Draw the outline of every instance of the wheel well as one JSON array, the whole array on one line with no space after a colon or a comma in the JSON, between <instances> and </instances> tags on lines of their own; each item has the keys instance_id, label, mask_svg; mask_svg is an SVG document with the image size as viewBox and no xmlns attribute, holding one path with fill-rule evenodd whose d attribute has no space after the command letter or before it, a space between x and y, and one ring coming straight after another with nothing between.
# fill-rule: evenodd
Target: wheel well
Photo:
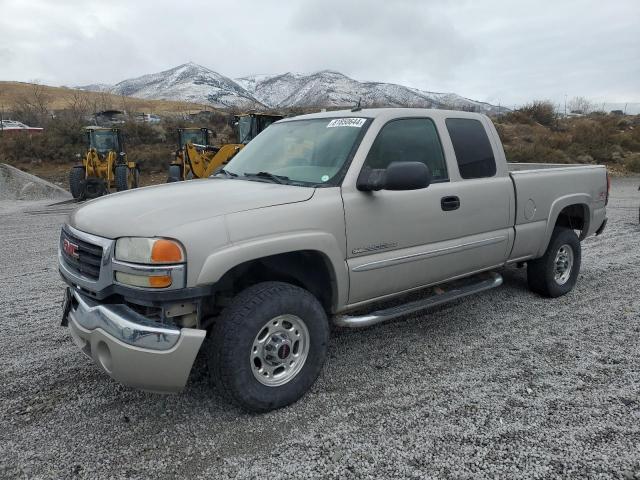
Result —
<instances>
[{"instance_id":1,"label":"wheel well","mask_svg":"<svg viewBox=\"0 0 640 480\"><path fill-rule=\"evenodd\" d=\"M555 226L561 226L576 230L581 230L581 240L586 232L588 225L588 207L583 204L575 204L564 207L558 216L556 221Z\"/></svg>"},{"instance_id":2,"label":"wheel well","mask_svg":"<svg viewBox=\"0 0 640 480\"><path fill-rule=\"evenodd\" d=\"M336 296L336 280L329 262L325 255L318 251L306 250L274 255L260 258L243 263L228 271L217 283L221 306L224 306L225 300L231 298L241 291L255 284L266 281L282 281L298 286L307 290L317 298L328 313L332 310Z\"/></svg>"}]
</instances>

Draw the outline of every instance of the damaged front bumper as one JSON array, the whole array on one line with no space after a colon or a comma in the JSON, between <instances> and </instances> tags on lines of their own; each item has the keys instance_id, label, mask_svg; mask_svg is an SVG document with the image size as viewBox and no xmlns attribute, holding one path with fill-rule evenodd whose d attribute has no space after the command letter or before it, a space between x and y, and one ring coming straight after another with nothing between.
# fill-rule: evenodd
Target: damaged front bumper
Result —
<instances>
[{"instance_id":1,"label":"damaged front bumper","mask_svg":"<svg viewBox=\"0 0 640 480\"><path fill-rule=\"evenodd\" d=\"M67 288L68 303L63 320L68 322L74 342L103 370L118 382L140 389L162 393L171 393L180 391L186 385L193 363L206 335L206 330L191 328L182 328L151 321L125 304L100 303L72 288Z\"/></svg>"}]
</instances>

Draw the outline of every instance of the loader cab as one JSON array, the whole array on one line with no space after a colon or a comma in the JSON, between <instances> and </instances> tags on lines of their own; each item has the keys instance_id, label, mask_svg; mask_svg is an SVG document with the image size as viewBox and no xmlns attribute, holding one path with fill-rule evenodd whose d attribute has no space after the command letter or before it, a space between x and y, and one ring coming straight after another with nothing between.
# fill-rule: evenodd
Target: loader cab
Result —
<instances>
[{"instance_id":1,"label":"loader cab","mask_svg":"<svg viewBox=\"0 0 640 480\"><path fill-rule=\"evenodd\" d=\"M210 130L207 128L178 128L178 149L181 150L184 148L187 143L191 143L195 145L202 145L204 146L209 145L210 134Z\"/></svg>"},{"instance_id":2,"label":"loader cab","mask_svg":"<svg viewBox=\"0 0 640 480\"><path fill-rule=\"evenodd\" d=\"M236 122L238 142L242 144L246 144L273 123L285 117L281 115L264 114L250 113L252 114L247 114L236 116Z\"/></svg>"},{"instance_id":3,"label":"loader cab","mask_svg":"<svg viewBox=\"0 0 640 480\"><path fill-rule=\"evenodd\" d=\"M122 133L118 128L91 128L89 127L85 129L87 137L88 149L95 149L99 154L104 155L111 151L118 152L116 153L124 152L124 145Z\"/></svg>"}]
</instances>

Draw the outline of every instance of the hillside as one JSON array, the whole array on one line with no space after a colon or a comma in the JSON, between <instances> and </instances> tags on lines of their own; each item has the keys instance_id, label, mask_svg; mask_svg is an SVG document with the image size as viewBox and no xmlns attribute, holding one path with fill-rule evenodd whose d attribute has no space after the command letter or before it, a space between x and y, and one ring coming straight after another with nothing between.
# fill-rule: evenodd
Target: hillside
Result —
<instances>
[{"instance_id":1,"label":"hillside","mask_svg":"<svg viewBox=\"0 0 640 480\"><path fill-rule=\"evenodd\" d=\"M123 110L142 111L150 113L173 113L195 111L211 107L212 106L181 101L134 98L110 93L81 90L72 88L47 86L28 83L0 81L0 107L4 110L10 110L18 103L26 100L32 102L36 96L45 102L48 110L59 110L71 108L78 103L82 103L97 107L93 110L116 109Z\"/></svg>"},{"instance_id":2,"label":"hillside","mask_svg":"<svg viewBox=\"0 0 640 480\"><path fill-rule=\"evenodd\" d=\"M168 70L122 81L111 87L103 84L88 85L77 88L93 91L106 91L140 98L174 100L204 103L220 108L234 108L244 110L253 108L286 109L331 108L354 106L360 99L365 107L393 106L398 107L424 107L466 109L489 113L497 113L498 107L490 104L469 99L454 93L444 93L425 91L401 85L381 82L361 82L336 71L326 70L310 73L287 73L276 75L254 75L233 79L200 65L190 62Z\"/></svg>"}]
</instances>

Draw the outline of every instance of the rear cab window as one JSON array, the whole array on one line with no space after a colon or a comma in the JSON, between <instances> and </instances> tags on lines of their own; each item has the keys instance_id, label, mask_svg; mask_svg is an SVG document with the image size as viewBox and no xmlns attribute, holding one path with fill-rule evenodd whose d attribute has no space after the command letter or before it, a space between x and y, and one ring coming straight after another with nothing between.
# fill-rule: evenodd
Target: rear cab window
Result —
<instances>
[{"instance_id":1,"label":"rear cab window","mask_svg":"<svg viewBox=\"0 0 640 480\"><path fill-rule=\"evenodd\" d=\"M478 120L465 118L448 118L446 121L446 126L452 142L460 174L463 179L469 179L493 177L496 173L496 164L492 147L485 128L483 124Z\"/></svg>"},{"instance_id":2,"label":"rear cab window","mask_svg":"<svg viewBox=\"0 0 640 480\"><path fill-rule=\"evenodd\" d=\"M365 165L373 169L385 169L393 162L407 161L422 162L429 167L433 182L448 181L448 174L444 154L434 122L427 118L406 118L393 120L384 125L378 134L367 155Z\"/></svg>"}]
</instances>

